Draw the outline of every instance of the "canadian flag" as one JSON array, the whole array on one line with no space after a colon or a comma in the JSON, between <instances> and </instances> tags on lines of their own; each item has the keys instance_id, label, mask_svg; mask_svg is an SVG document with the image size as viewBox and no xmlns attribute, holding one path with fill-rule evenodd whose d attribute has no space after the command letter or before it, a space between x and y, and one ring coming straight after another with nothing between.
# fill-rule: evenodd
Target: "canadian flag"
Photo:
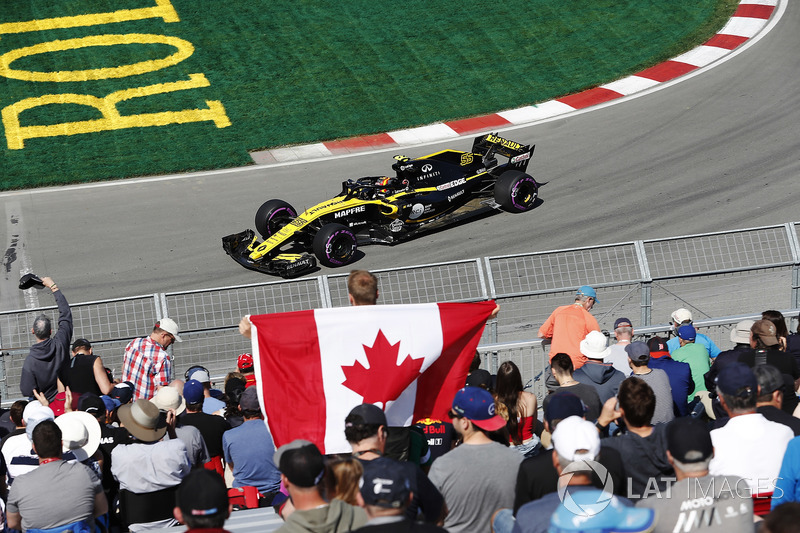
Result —
<instances>
[{"instance_id":1,"label":"canadian flag","mask_svg":"<svg viewBox=\"0 0 800 533\"><path fill-rule=\"evenodd\" d=\"M350 447L344 436L344 420L352 408L362 403L373 403L384 409L389 426L404 426L425 417L445 419L455 393L463 386L487 319L496 306L493 301L472 303L447 303L381 306L362 306L249 316L253 327L252 344L259 400L276 447L300 438L314 442L325 454L350 452Z\"/></svg>"}]
</instances>

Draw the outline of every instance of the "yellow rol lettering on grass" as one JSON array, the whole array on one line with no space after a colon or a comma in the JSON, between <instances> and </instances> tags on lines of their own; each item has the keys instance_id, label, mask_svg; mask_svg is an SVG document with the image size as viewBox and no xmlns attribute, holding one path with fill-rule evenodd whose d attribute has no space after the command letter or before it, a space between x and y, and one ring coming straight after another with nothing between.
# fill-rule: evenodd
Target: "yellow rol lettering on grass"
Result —
<instances>
[{"instance_id":1,"label":"yellow rol lettering on grass","mask_svg":"<svg viewBox=\"0 0 800 533\"><path fill-rule=\"evenodd\" d=\"M48 95L25 99L3 108L1 114L9 149L23 149L25 139L70 135L130 128L160 126L207 121L213 122L217 128L229 127L231 123L220 101L206 101L207 108L121 116L116 106L119 102L141 97L209 86L207 78L202 74L190 74L189 80L166 83L117 91L100 98L89 95L72 94ZM23 111L41 106L54 104L74 104L92 107L100 112L103 118L41 126L20 126L19 114Z\"/></svg>"},{"instance_id":2,"label":"yellow rol lettering on grass","mask_svg":"<svg viewBox=\"0 0 800 533\"><path fill-rule=\"evenodd\" d=\"M152 18L160 18L166 23L179 22L180 18L169 0L155 0L155 7L119 10L111 12L59 17L20 22L0 23L0 34L13 34L64 28L70 28L131 21Z\"/></svg>"},{"instance_id":3,"label":"yellow rol lettering on grass","mask_svg":"<svg viewBox=\"0 0 800 533\"><path fill-rule=\"evenodd\" d=\"M71 39L52 41L12 50L0 56L0 76L26 81L45 82L72 82L126 77L155 71L175 65L191 56L195 47L189 42L180 38L153 34L127 34L121 35L110 34ZM144 61L128 65L114 67L83 70L46 72L15 70L10 67L13 62L26 56L98 46L128 45L126 44L165 44L178 48L177 52L162 59Z\"/></svg>"}]
</instances>

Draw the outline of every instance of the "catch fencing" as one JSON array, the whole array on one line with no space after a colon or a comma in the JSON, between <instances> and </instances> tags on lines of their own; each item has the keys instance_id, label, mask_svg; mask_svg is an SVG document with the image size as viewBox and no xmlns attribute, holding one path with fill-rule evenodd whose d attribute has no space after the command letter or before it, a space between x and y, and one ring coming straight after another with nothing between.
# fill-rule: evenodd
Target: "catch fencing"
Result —
<instances>
[{"instance_id":1,"label":"catch fencing","mask_svg":"<svg viewBox=\"0 0 800 533\"><path fill-rule=\"evenodd\" d=\"M542 380L537 380L546 364L546 352L537 336L538 328L555 308L572 302L576 287L587 284L597 288L599 301L592 310L602 329L611 331L616 317L631 318L637 334L669 334L669 316L679 306L692 310L696 326L724 349L731 344L727 336L731 325L742 319L757 317L765 309L781 309L794 331L800 309L800 245L798 239L799 222L771 226L569 249L500 256L372 271L379 277L380 304L397 304L496 299L502 309L497 319L488 322L479 346L484 368L495 371L501 361L514 360L537 395L544 397ZM147 295L73 304L74 338L89 338L106 365L119 377L125 344L135 337L146 335L157 320L167 315L178 322L184 342L173 344L171 351L177 378L193 364L204 364L215 377L234 370L237 355L250 349L249 341L238 334L238 321L245 315L347 306L346 273L228 287ZM46 313L56 322L56 306L0 312L0 392L6 405L19 396L19 376L31 342L30 327L37 314Z\"/></svg>"}]
</instances>

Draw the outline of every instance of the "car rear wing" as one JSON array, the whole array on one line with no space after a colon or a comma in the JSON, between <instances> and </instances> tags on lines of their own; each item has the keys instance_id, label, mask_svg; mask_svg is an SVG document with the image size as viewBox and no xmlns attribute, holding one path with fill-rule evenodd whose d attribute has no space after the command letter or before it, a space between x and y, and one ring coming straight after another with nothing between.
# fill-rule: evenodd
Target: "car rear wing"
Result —
<instances>
[{"instance_id":1,"label":"car rear wing","mask_svg":"<svg viewBox=\"0 0 800 533\"><path fill-rule=\"evenodd\" d=\"M509 158L508 168L513 168L525 172L536 145L524 145L501 137L495 134L490 133L482 136L476 137L473 143L472 153L481 154L485 163L491 162L494 158L495 153ZM494 166L487 163L487 167Z\"/></svg>"}]
</instances>

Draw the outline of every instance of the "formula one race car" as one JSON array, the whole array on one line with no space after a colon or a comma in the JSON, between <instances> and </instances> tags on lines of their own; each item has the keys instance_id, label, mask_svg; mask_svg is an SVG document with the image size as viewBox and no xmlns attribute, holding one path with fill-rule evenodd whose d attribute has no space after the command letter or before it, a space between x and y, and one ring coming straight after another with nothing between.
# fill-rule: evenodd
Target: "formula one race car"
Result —
<instances>
[{"instance_id":1,"label":"formula one race car","mask_svg":"<svg viewBox=\"0 0 800 533\"><path fill-rule=\"evenodd\" d=\"M476 137L471 152L445 150L415 159L395 155L394 176L369 177L344 181L340 195L311 207L299 215L292 206L281 200L268 200L257 210L254 225L264 240L260 243L254 231L249 230L223 237L223 249L237 262L248 269L288 277L298 276L316 267L315 255L323 266L336 267L351 263L360 244L394 244L488 210L497 209L518 213L532 209L537 199L539 185L526 171L535 146L523 145L492 134ZM508 158L505 163L498 163L497 156Z\"/></svg>"}]
</instances>

